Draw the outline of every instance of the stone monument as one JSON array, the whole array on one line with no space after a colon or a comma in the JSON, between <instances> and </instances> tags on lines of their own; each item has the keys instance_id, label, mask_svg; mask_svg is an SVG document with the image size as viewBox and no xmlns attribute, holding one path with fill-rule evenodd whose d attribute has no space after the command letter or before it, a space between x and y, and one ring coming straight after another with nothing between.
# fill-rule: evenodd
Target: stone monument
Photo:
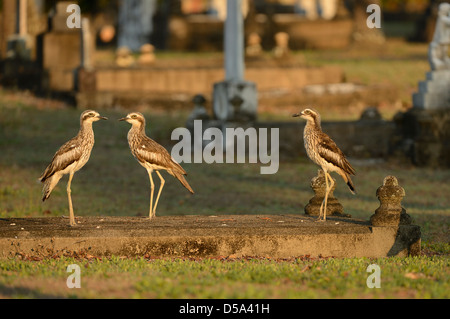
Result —
<instances>
[{"instance_id":1,"label":"stone monument","mask_svg":"<svg viewBox=\"0 0 450 319\"><path fill-rule=\"evenodd\" d=\"M443 3L439 5L438 17L436 22L436 26L433 39L429 46L428 55L431 71L427 72L425 81L419 81L419 92L413 94L413 106L417 108L430 110L450 108L450 59L448 55L448 46L450 43L450 3Z\"/></svg>"},{"instance_id":2,"label":"stone monument","mask_svg":"<svg viewBox=\"0 0 450 319\"><path fill-rule=\"evenodd\" d=\"M147 43L147 44L142 45L140 49L140 55L138 59L138 64L142 66L145 66L153 64L155 61L154 46L150 44Z\"/></svg>"},{"instance_id":3,"label":"stone monument","mask_svg":"<svg viewBox=\"0 0 450 319\"><path fill-rule=\"evenodd\" d=\"M205 106L206 100L204 96L200 94L198 94L193 97L192 101L194 105L194 109L193 110L189 116L186 122L186 127L191 131L193 131L194 127L194 121L197 120L210 120L210 117L207 111Z\"/></svg>"},{"instance_id":4,"label":"stone monument","mask_svg":"<svg viewBox=\"0 0 450 319\"><path fill-rule=\"evenodd\" d=\"M410 216L406 214L406 210L402 207L401 202L405 194L405 190L400 186L396 177L391 175L384 178L383 185L378 188L376 192L376 195L380 202L380 206L376 209L375 214L370 217L371 224L375 226L387 226L410 225L412 220Z\"/></svg>"},{"instance_id":5,"label":"stone monument","mask_svg":"<svg viewBox=\"0 0 450 319\"><path fill-rule=\"evenodd\" d=\"M318 169L318 175L311 180L311 187L315 194L309 201L309 202L305 207L305 214L312 216L319 216L320 212L320 207L324 200L326 189L326 183L324 173L322 169ZM334 197L333 193L336 187L336 183L335 183L329 194L327 204L327 209L326 216L352 217L350 214L345 214L342 204Z\"/></svg>"},{"instance_id":6,"label":"stone monument","mask_svg":"<svg viewBox=\"0 0 450 319\"><path fill-rule=\"evenodd\" d=\"M115 64L120 67L129 67L133 65L134 65L135 61L131 51L128 47L124 46L117 48L116 53Z\"/></svg>"},{"instance_id":7,"label":"stone monument","mask_svg":"<svg viewBox=\"0 0 450 319\"><path fill-rule=\"evenodd\" d=\"M399 143L399 149L404 149L406 156L410 157L413 163L417 165L434 167L439 166L450 167L450 161L450 108L450 59L448 55L448 46L450 42L450 3L440 3L438 11L438 15L433 39L429 46L428 57L431 70L426 73L426 81L419 81L418 91L412 95L413 107L406 112L397 114L395 119L397 128L402 137Z\"/></svg>"},{"instance_id":8,"label":"stone monument","mask_svg":"<svg viewBox=\"0 0 450 319\"><path fill-rule=\"evenodd\" d=\"M285 32L277 32L274 37L276 45L274 49L273 48L273 53L276 58L284 58L288 56L289 54L289 44L288 46L289 40L289 34Z\"/></svg>"},{"instance_id":9,"label":"stone monument","mask_svg":"<svg viewBox=\"0 0 450 319\"><path fill-rule=\"evenodd\" d=\"M241 0L227 0L227 14L224 29L225 69L225 80L214 84L213 95L213 105L214 117L218 120L224 122L248 122L256 119L257 113L257 92L255 83L244 80L244 45L243 16L241 8Z\"/></svg>"},{"instance_id":10,"label":"stone monument","mask_svg":"<svg viewBox=\"0 0 450 319\"><path fill-rule=\"evenodd\" d=\"M261 55L262 53L261 38L258 33L254 32L251 32L248 37L246 51L246 55L249 57L257 57Z\"/></svg>"},{"instance_id":11,"label":"stone monument","mask_svg":"<svg viewBox=\"0 0 450 319\"><path fill-rule=\"evenodd\" d=\"M118 47L128 47L133 52L138 52L142 45L147 43L153 31L153 21L152 17L156 11L157 0L128 0L126 1L119 1L118 20Z\"/></svg>"}]
</instances>

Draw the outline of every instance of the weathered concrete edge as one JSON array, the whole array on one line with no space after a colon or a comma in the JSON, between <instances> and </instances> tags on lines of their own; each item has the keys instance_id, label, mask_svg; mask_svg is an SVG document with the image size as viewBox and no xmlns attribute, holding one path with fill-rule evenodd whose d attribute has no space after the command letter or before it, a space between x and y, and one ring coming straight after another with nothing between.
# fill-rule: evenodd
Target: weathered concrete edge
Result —
<instances>
[{"instance_id":1,"label":"weathered concrete edge","mask_svg":"<svg viewBox=\"0 0 450 319\"><path fill-rule=\"evenodd\" d=\"M368 257L372 258L396 256L403 257L410 255L419 255L421 238L420 227L413 225L403 225L396 227L371 227L371 232L365 233L341 233L273 235L258 234L252 235L212 235L152 236L89 237L25 238L0 238L0 258L10 258L20 254L34 256L47 257L68 252L86 252L91 255L100 257L113 255L131 257L145 256L166 257L212 257L233 255L237 257L248 256L261 256L275 258L285 258L308 255L312 257Z\"/></svg>"}]
</instances>

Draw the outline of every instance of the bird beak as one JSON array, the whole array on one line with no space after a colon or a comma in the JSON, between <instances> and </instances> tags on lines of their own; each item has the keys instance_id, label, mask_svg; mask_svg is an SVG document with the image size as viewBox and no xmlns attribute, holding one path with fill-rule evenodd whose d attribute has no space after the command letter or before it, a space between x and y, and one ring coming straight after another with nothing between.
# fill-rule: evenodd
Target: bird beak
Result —
<instances>
[{"instance_id":1,"label":"bird beak","mask_svg":"<svg viewBox=\"0 0 450 319\"><path fill-rule=\"evenodd\" d=\"M108 120L108 118L106 117L101 116L97 116L97 118L104 120Z\"/></svg>"},{"instance_id":2,"label":"bird beak","mask_svg":"<svg viewBox=\"0 0 450 319\"><path fill-rule=\"evenodd\" d=\"M129 118L125 117L123 118L121 118L117 121L125 121Z\"/></svg>"},{"instance_id":3,"label":"bird beak","mask_svg":"<svg viewBox=\"0 0 450 319\"><path fill-rule=\"evenodd\" d=\"M302 111L299 113L293 114L292 117L302 117L300 116L304 115L303 111Z\"/></svg>"}]
</instances>

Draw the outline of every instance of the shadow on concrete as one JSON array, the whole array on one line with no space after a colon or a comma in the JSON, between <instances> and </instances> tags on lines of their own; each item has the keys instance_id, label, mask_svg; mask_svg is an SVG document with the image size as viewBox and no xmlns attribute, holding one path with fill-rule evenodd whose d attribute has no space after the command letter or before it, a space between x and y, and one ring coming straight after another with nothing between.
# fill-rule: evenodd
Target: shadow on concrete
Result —
<instances>
[{"instance_id":1,"label":"shadow on concrete","mask_svg":"<svg viewBox=\"0 0 450 319\"><path fill-rule=\"evenodd\" d=\"M387 256L390 257L396 256L400 254L406 250L406 255L419 255L421 250L421 234L420 227L413 225L399 225L397 231L394 242L391 248L387 253Z\"/></svg>"}]
</instances>

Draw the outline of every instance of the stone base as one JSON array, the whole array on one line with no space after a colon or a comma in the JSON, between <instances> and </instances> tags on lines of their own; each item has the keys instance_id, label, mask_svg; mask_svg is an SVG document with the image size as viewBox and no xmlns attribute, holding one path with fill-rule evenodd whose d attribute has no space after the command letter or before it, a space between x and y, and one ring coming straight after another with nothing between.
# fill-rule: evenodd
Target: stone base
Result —
<instances>
[{"instance_id":1,"label":"stone base","mask_svg":"<svg viewBox=\"0 0 450 319\"><path fill-rule=\"evenodd\" d=\"M399 113L396 117L397 130L400 132L403 143L401 147L405 150L405 155L411 158L412 162L416 165L434 167L450 167L450 107L446 109L425 110L414 107L404 113Z\"/></svg>"},{"instance_id":2,"label":"stone base","mask_svg":"<svg viewBox=\"0 0 450 319\"><path fill-rule=\"evenodd\" d=\"M413 94L412 98L414 107L421 109L433 110L446 108L450 108L450 70L441 70L437 71L433 71L427 72L425 81L419 81L419 92Z\"/></svg>"},{"instance_id":3,"label":"stone base","mask_svg":"<svg viewBox=\"0 0 450 319\"><path fill-rule=\"evenodd\" d=\"M233 215L211 216L189 215L185 216L161 216L152 220L142 217L76 217L77 226L70 228L68 219L59 217L35 218L0 218L0 258L11 258L18 255L50 257L83 253L98 257L115 255L129 257L149 256L170 257L212 257L233 255L237 257L254 256L277 258L285 258L308 255L312 257L368 257L373 258L393 256L403 257L420 254L421 233L418 226L406 225L383 227L372 226L368 221L353 219L331 217L325 222L316 222L314 218L298 215Z\"/></svg>"},{"instance_id":4,"label":"stone base","mask_svg":"<svg viewBox=\"0 0 450 319\"><path fill-rule=\"evenodd\" d=\"M214 84L213 95L213 109L215 118L222 121L251 121L256 119L257 115L257 91L255 83L247 81L222 81Z\"/></svg>"}]
</instances>

